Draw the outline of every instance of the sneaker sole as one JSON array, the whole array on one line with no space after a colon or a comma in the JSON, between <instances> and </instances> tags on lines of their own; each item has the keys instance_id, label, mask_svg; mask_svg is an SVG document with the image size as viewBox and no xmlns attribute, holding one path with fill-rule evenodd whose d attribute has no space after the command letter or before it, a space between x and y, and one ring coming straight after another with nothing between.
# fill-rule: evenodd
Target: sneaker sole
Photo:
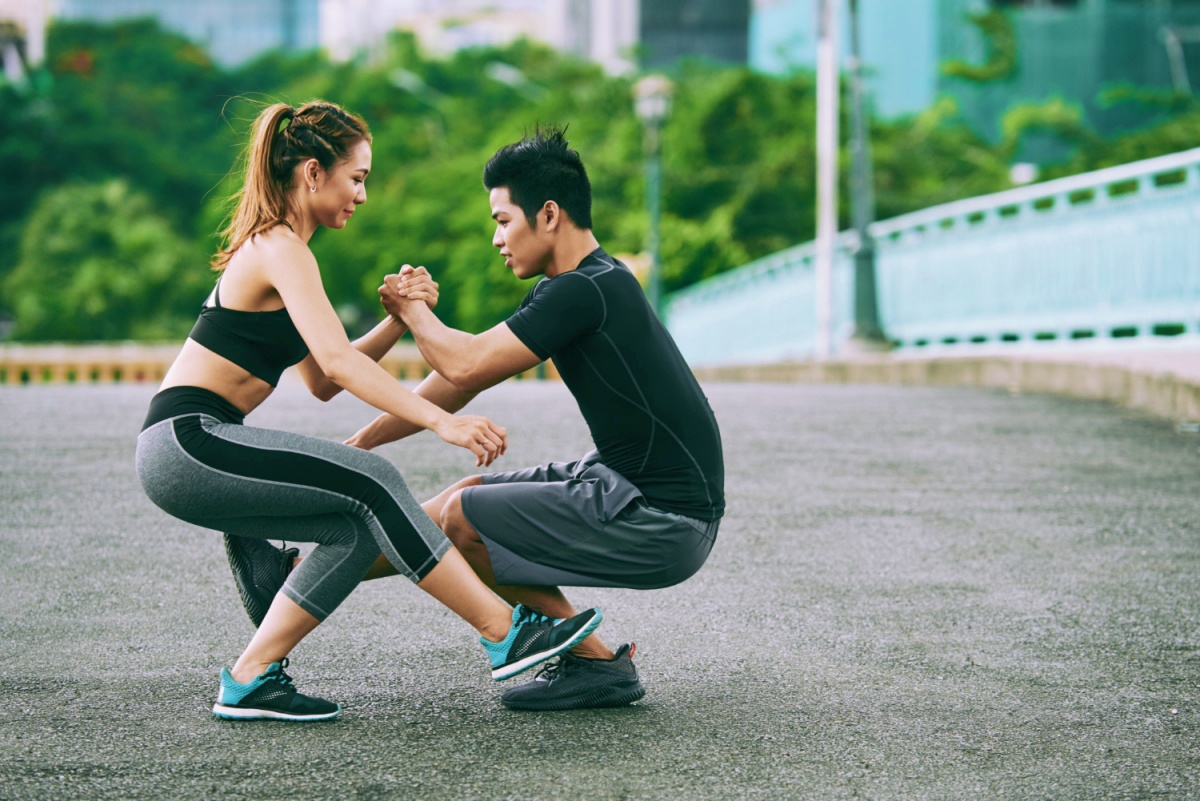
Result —
<instances>
[{"instance_id":1,"label":"sneaker sole","mask_svg":"<svg viewBox=\"0 0 1200 801\"><path fill-rule=\"evenodd\" d=\"M578 698L573 698L524 703L518 701L510 702L502 699L502 703L509 709L520 711L562 711L578 709L619 707L627 705L643 698L645 694L645 687L637 680L635 686L628 686L603 689Z\"/></svg>"},{"instance_id":2,"label":"sneaker sole","mask_svg":"<svg viewBox=\"0 0 1200 801\"><path fill-rule=\"evenodd\" d=\"M592 633L603 620L602 612L598 609L596 614L588 624L568 640L546 651L538 652L516 662L492 669L492 680L501 681L515 676L572 648Z\"/></svg>"},{"instance_id":3,"label":"sneaker sole","mask_svg":"<svg viewBox=\"0 0 1200 801\"><path fill-rule=\"evenodd\" d=\"M224 543L227 556L237 589L244 608L254 626L259 627L274 599L273 595L268 597L259 586L253 583L253 562L240 549L235 547L234 538L225 533ZM290 548L283 551L293 561L298 554L298 548ZM249 589L241 577L247 577L254 589ZM290 574L290 567L286 572Z\"/></svg>"},{"instance_id":4,"label":"sneaker sole","mask_svg":"<svg viewBox=\"0 0 1200 801\"><path fill-rule=\"evenodd\" d=\"M247 589L242 577L247 576L253 582L253 569L249 559L245 557L241 550L235 547L230 535L225 535L225 548L238 592L244 608L256 628L260 625L267 611L258 598Z\"/></svg>"},{"instance_id":5,"label":"sneaker sole","mask_svg":"<svg viewBox=\"0 0 1200 801\"><path fill-rule=\"evenodd\" d=\"M339 705L335 712L312 715L300 715L273 710L232 707L220 704L215 704L212 711L215 716L222 719L234 721L255 720L278 720L298 722L315 722L332 720L340 716L343 710Z\"/></svg>"}]
</instances>

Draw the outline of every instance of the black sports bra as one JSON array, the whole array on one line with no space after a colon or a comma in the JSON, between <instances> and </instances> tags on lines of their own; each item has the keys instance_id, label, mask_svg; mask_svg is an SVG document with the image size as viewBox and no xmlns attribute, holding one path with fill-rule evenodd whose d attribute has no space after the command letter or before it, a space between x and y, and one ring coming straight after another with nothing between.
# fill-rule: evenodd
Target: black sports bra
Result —
<instances>
[{"instance_id":1,"label":"black sports bra","mask_svg":"<svg viewBox=\"0 0 1200 801\"><path fill-rule=\"evenodd\" d=\"M286 308L263 312L244 311L225 308L219 304L219 278L212 294L215 306L203 306L189 337L206 348L236 364L272 386L276 386L284 369L301 361L308 355L309 350L296 328Z\"/></svg>"}]
</instances>

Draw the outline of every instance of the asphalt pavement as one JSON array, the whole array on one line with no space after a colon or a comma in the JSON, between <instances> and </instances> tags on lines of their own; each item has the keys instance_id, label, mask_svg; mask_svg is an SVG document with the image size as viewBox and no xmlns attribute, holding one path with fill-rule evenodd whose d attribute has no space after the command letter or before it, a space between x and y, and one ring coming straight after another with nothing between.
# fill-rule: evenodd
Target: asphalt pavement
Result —
<instances>
[{"instance_id":1,"label":"asphalt pavement","mask_svg":"<svg viewBox=\"0 0 1200 801\"><path fill-rule=\"evenodd\" d=\"M301 689L344 704L342 720L318 725L219 722L210 715L219 668L231 664L253 631L234 590L218 535L177 522L144 498L133 471L134 441L153 388L141 385L0 387L0 799L1185 799L1200 795L1200 437L1145 415L1097 402L972 389L746 383L705 385L724 432L729 510L708 565L680 587L647 592L583 589L569 592L578 605L602 605L609 644L634 640L648 695L631 708L560 713L516 713L504 709L470 629L400 578L366 584L294 652L291 672ZM508 426L512 445L497 470L577 457L590 447L583 421L560 383L508 382L481 396L471 408ZM340 439L373 417L372 410L351 397L322 404L288 382L247 422ZM473 470L471 457L426 433L384 449L422 499Z\"/></svg>"}]
</instances>

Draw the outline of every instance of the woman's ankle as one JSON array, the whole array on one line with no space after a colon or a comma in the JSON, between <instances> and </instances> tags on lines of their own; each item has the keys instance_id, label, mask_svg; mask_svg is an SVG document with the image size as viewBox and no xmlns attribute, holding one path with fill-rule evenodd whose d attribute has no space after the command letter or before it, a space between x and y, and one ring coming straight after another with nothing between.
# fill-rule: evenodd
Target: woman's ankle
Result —
<instances>
[{"instance_id":1,"label":"woman's ankle","mask_svg":"<svg viewBox=\"0 0 1200 801\"><path fill-rule=\"evenodd\" d=\"M511 619L489 621L478 628L480 636L489 641L494 643L501 642L507 638L512 627L512 623Z\"/></svg>"},{"instance_id":2,"label":"woman's ankle","mask_svg":"<svg viewBox=\"0 0 1200 801\"><path fill-rule=\"evenodd\" d=\"M234 680L241 684L249 684L256 678L266 672L270 663L239 662L229 671Z\"/></svg>"}]
</instances>

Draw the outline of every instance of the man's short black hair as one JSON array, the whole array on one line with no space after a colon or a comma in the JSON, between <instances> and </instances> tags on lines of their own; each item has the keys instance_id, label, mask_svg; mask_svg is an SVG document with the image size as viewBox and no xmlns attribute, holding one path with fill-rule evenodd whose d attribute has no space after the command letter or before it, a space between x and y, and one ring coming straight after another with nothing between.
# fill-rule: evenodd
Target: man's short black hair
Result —
<instances>
[{"instance_id":1,"label":"man's short black hair","mask_svg":"<svg viewBox=\"0 0 1200 801\"><path fill-rule=\"evenodd\" d=\"M520 141L499 149L484 167L483 182L488 190L504 187L508 189L513 203L521 208L530 226L536 228L536 215L548 200L554 200L579 228L592 229L590 183L579 154L570 148L563 129L540 127Z\"/></svg>"}]
</instances>

